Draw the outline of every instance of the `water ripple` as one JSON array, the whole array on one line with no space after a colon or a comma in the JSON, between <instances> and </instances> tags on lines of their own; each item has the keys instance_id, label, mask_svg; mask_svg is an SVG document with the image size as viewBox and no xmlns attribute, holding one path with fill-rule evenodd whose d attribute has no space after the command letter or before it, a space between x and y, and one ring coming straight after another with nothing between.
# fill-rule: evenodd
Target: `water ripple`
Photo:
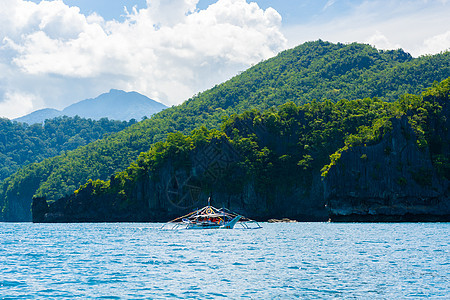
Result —
<instances>
[{"instance_id":1,"label":"water ripple","mask_svg":"<svg viewBox=\"0 0 450 300\"><path fill-rule=\"evenodd\" d=\"M183 231L159 230L160 224L22 224L0 223L0 298L53 299L79 298L86 299L140 299L144 298L161 299L231 299L350 298L424 298L445 299L449 293L450 271L450 225L446 223L412 224L343 224L321 223L263 224L264 228L256 231L235 230Z\"/></svg>"}]
</instances>

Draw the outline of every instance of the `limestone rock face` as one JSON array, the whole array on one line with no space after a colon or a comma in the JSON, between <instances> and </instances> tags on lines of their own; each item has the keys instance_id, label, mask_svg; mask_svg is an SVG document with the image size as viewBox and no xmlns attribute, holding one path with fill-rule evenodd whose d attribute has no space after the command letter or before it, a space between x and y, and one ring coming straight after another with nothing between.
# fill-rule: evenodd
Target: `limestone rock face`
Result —
<instances>
[{"instance_id":1,"label":"limestone rock face","mask_svg":"<svg viewBox=\"0 0 450 300\"><path fill-rule=\"evenodd\" d=\"M314 185L306 189L300 185L285 189L275 186L271 187L270 193L259 192L254 178L246 178L243 170L237 166L239 155L226 140L220 140L206 145L191 153L188 163L183 167L179 167L170 162L166 163L164 167L148 181L149 185L140 187L144 189L137 194L144 195L148 203L151 220L163 221L176 217L206 205L208 197L212 199L211 205L218 207L224 207L254 219L263 220L287 217L299 220L318 221L327 220L327 215L322 198L320 193L310 193L313 186L320 190L322 189L322 184L318 175Z\"/></svg>"},{"instance_id":2,"label":"limestone rock face","mask_svg":"<svg viewBox=\"0 0 450 300\"><path fill-rule=\"evenodd\" d=\"M240 157L226 139L221 139L205 145L190 153L187 161L168 160L157 172L141 177L127 195L109 194L93 195L93 189L91 185L77 193L60 199L48 205L48 210L40 209L33 210L33 220L40 222L125 222L148 221L158 222L167 221L207 205L207 198L211 197L211 205L218 207L224 207L242 214L253 219L264 220L271 218L287 218L304 221L326 221L328 217L323 201L323 187L319 174L316 175L312 185L306 188L300 184L286 188L274 186L268 187L265 192L257 189L255 178L246 178L245 172L237 164ZM42 207L41 203L36 202L33 207Z\"/></svg>"},{"instance_id":3,"label":"limestone rock face","mask_svg":"<svg viewBox=\"0 0 450 300\"><path fill-rule=\"evenodd\" d=\"M330 218L334 221L444 221L450 219L449 182L436 174L427 148L418 149L415 135L405 118L392 120L393 130L377 144L363 147L354 147L342 153L339 162L330 168L327 177L321 178L319 170L312 170L312 179L308 184L293 182L280 186L275 184L262 187L257 178L247 178L247 173L239 163L240 155L226 139L218 139L197 148L185 157L167 159L155 172L142 175L126 194L114 193L95 194L92 186L50 204L47 211L41 199L33 204L33 220L40 222L133 222L145 221L161 222L170 220L207 205L207 198L211 197L211 205L226 208L257 220L280 219L287 218L300 221L325 221Z\"/></svg>"},{"instance_id":4,"label":"limestone rock face","mask_svg":"<svg viewBox=\"0 0 450 300\"><path fill-rule=\"evenodd\" d=\"M391 133L384 136L380 143L365 147L354 147L343 152L337 164L331 167L324 182L324 197L332 219L336 221L395 221L422 220L426 221L428 215L430 220L446 220L450 214L450 206L448 194L449 182L442 178L438 177L432 164L427 148L419 149L415 140L415 135L408 123L407 117L400 119L392 119L393 129Z\"/></svg>"}]
</instances>

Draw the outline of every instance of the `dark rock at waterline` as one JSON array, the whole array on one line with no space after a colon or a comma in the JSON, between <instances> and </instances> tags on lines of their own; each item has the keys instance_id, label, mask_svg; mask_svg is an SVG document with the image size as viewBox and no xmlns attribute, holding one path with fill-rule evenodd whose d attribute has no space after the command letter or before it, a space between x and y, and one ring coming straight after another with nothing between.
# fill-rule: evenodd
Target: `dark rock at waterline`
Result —
<instances>
[{"instance_id":1,"label":"dark rock at waterline","mask_svg":"<svg viewBox=\"0 0 450 300\"><path fill-rule=\"evenodd\" d=\"M54 223L68 223L91 222L145 222L150 221L148 217L148 210L146 203L131 200L123 199L118 195L105 194L97 195L93 195L93 186L91 182L87 187L79 192L62 198L54 202L48 204L48 208L45 210L46 198L37 198L33 200L33 222Z\"/></svg>"},{"instance_id":2,"label":"dark rock at waterline","mask_svg":"<svg viewBox=\"0 0 450 300\"><path fill-rule=\"evenodd\" d=\"M353 222L368 223L379 222L388 223L411 222L450 222L450 214L445 215L443 214L438 215L426 214L413 214L407 213L402 215L393 215L373 214L375 215L367 214L359 214L337 215L330 215L330 222Z\"/></svg>"},{"instance_id":3,"label":"dark rock at waterline","mask_svg":"<svg viewBox=\"0 0 450 300\"><path fill-rule=\"evenodd\" d=\"M38 223L45 222L46 218L46 214L48 214L49 210L48 204L45 197L37 197L33 199L32 204L33 220L31 220L35 223Z\"/></svg>"}]
</instances>

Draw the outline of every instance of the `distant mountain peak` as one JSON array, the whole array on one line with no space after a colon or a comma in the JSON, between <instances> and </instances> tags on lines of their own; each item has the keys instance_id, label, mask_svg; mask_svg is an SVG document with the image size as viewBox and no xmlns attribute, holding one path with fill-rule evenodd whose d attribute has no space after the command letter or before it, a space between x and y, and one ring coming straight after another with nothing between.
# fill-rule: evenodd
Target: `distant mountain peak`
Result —
<instances>
[{"instance_id":1,"label":"distant mountain peak","mask_svg":"<svg viewBox=\"0 0 450 300\"><path fill-rule=\"evenodd\" d=\"M72 117L77 115L84 118L89 118L97 120L105 117L109 119L127 121L131 119L141 120L144 115L148 117L168 107L163 104L134 91L130 92L126 92L122 90L114 89L110 89L110 91L102 94L95 98L89 98L73 104L65 108L61 111L54 109L42 109L21 117L14 119L16 121L31 124L38 123L42 123L46 120L60 116L67 116Z\"/></svg>"}]
</instances>

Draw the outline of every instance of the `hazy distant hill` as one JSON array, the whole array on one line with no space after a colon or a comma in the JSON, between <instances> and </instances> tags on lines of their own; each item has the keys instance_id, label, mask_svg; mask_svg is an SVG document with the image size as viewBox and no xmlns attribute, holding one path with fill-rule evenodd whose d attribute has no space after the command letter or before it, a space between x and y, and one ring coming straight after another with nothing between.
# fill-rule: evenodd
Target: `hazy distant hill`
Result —
<instances>
[{"instance_id":1,"label":"hazy distant hill","mask_svg":"<svg viewBox=\"0 0 450 300\"><path fill-rule=\"evenodd\" d=\"M31 124L39 123L43 123L44 121L48 119L52 119L62 115L62 112L58 110L49 108L45 108L47 109L41 109L33 112L27 115L14 119L14 121Z\"/></svg>"},{"instance_id":2,"label":"hazy distant hill","mask_svg":"<svg viewBox=\"0 0 450 300\"><path fill-rule=\"evenodd\" d=\"M30 124L38 123L42 123L47 119L51 119L60 116L66 116L73 117L77 115L83 118L90 118L96 120L106 117L113 120L118 120L127 121L133 119L140 120L145 116L149 117L154 114L168 107L164 105L136 92L125 92L120 90L112 89L107 93L105 93L93 99L88 99L78 102L67 107L61 111L54 109L42 109L13 120Z\"/></svg>"}]
</instances>

